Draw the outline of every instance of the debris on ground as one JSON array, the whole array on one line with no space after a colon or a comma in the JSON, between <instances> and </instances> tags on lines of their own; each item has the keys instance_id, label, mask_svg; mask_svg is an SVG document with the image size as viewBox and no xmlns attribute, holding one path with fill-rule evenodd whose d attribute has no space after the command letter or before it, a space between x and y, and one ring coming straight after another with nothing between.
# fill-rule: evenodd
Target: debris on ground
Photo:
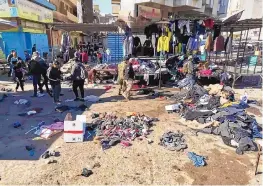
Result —
<instances>
[{"instance_id":1,"label":"debris on ground","mask_svg":"<svg viewBox=\"0 0 263 186\"><path fill-rule=\"evenodd\" d=\"M163 146L167 149L173 151L178 151L183 150L187 148L187 145L184 138L183 139L183 134L178 131L179 132L175 133L170 131L168 132L163 134L161 138L160 137L160 141L159 145Z\"/></svg>"},{"instance_id":2,"label":"debris on ground","mask_svg":"<svg viewBox=\"0 0 263 186\"><path fill-rule=\"evenodd\" d=\"M206 164L205 160L206 158L206 157L198 155L193 152L188 152L187 154L188 158L192 161L194 166L197 167L205 166Z\"/></svg>"},{"instance_id":3,"label":"debris on ground","mask_svg":"<svg viewBox=\"0 0 263 186\"><path fill-rule=\"evenodd\" d=\"M93 174L92 170L85 168L83 168L81 175L81 176L88 177Z\"/></svg>"},{"instance_id":4,"label":"debris on ground","mask_svg":"<svg viewBox=\"0 0 263 186\"><path fill-rule=\"evenodd\" d=\"M112 114L106 114L99 116L101 117L96 118L92 121L92 125L97 127L96 128L96 137L94 138L94 142L95 142L99 141L101 145L103 150L107 149L118 144L120 144L124 147L129 147L134 139L141 136L148 137L146 136L150 133L149 128L152 127L154 121L158 121L157 120L156 118L150 118L144 115L140 115L135 113L131 114L127 114L130 115L124 118L122 117L118 117Z\"/></svg>"}]
</instances>

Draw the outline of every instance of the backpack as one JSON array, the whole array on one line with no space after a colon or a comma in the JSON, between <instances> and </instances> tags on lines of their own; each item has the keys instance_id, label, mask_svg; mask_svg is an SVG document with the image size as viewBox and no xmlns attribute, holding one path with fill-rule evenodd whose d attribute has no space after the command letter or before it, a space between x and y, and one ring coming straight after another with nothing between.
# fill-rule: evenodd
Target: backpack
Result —
<instances>
[{"instance_id":1,"label":"backpack","mask_svg":"<svg viewBox=\"0 0 263 186\"><path fill-rule=\"evenodd\" d=\"M80 66L80 71L81 75L80 73L80 78L83 80L87 78L88 76L87 72L84 66L80 65L79 68Z\"/></svg>"}]
</instances>

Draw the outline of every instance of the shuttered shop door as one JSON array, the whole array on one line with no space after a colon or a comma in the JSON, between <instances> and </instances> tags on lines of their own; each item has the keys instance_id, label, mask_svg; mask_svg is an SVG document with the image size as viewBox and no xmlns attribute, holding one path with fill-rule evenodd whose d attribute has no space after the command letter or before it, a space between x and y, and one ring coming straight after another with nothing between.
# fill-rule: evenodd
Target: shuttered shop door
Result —
<instances>
[{"instance_id":1,"label":"shuttered shop door","mask_svg":"<svg viewBox=\"0 0 263 186\"><path fill-rule=\"evenodd\" d=\"M110 33L107 36L107 47L110 49L111 53L111 61L109 62L115 63L119 63L123 58L123 44L124 34Z\"/></svg>"}]
</instances>

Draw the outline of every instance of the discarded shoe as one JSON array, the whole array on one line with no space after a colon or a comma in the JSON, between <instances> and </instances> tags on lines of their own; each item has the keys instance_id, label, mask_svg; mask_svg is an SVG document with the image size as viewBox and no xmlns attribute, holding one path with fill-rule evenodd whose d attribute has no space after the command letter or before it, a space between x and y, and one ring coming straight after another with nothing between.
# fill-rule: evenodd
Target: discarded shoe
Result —
<instances>
[{"instance_id":1,"label":"discarded shoe","mask_svg":"<svg viewBox=\"0 0 263 186\"><path fill-rule=\"evenodd\" d=\"M88 168L83 168L83 170L81 174L81 176L88 177L93 174L92 170L86 169Z\"/></svg>"}]
</instances>

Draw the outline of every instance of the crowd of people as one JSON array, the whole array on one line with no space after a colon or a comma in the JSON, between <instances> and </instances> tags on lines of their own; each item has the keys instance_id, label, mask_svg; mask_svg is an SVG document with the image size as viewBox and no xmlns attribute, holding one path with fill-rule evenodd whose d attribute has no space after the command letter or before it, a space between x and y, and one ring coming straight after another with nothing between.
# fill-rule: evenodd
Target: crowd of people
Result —
<instances>
[{"instance_id":1,"label":"crowd of people","mask_svg":"<svg viewBox=\"0 0 263 186\"><path fill-rule=\"evenodd\" d=\"M24 90L24 84L27 76L32 78L33 89L33 93L32 97L38 97L38 90L41 94L44 92L43 87L45 87L47 92L54 100L55 104L61 104L60 97L61 91L62 73L60 69L64 63L57 58L54 62L50 62L42 57L38 51L33 51L32 56L26 51L24 52L25 56L24 55L25 60L23 62L22 58L17 56L17 52L13 49L9 55L8 54L7 60L10 65L10 69L8 75L10 78L11 76L16 84L15 92L19 90L19 86L23 92ZM72 81L72 87L75 97L74 101L84 101L84 86L86 78L90 82L94 83L96 76L96 70L92 69L87 71L84 65L87 63L87 51L84 50L84 52L76 51L73 58L74 63L71 69L71 75L68 79ZM132 88L135 75L130 61L130 57L126 57L124 61L119 65L118 80L120 85L120 89L119 94L123 93L122 94L126 99L130 99L130 92ZM52 89L48 88L50 83ZM78 90L80 91L80 96L79 94Z\"/></svg>"}]
</instances>

